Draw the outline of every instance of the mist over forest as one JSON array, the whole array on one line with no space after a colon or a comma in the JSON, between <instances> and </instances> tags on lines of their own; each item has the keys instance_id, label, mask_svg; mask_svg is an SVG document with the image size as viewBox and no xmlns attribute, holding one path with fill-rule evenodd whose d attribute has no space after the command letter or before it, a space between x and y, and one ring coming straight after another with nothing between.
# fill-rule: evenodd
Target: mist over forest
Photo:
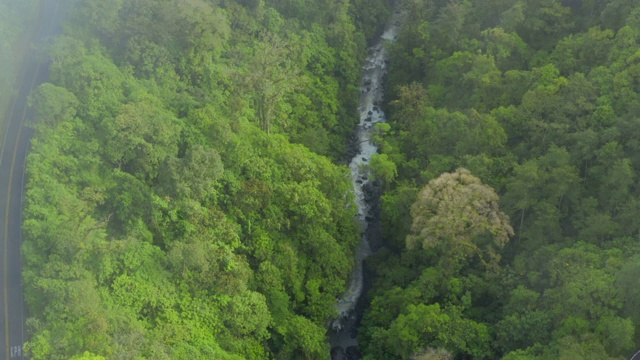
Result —
<instances>
[{"instance_id":1,"label":"mist over forest","mask_svg":"<svg viewBox=\"0 0 640 360\"><path fill-rule=\"evenodd\" d=\"M30 94L32 140L27 162L22 246L28 356L32 359L320 359L335 358L431 360L494 359L519 360L627 360L640 345L640 2L627 0L59 0L69 10L61 32L35 45L49 68L49 80ZM363 230L349 166L357 148L356 131L364 122L359 102L370 84L363 83L364 63L378 42L388 55L379 110L387 121L369 125L377 151L360 170L366 171L376 211L365 219L382 232L373 252L364 262L366 284L353 334L359 345L348 352L330 344L331 324L338 316L337 301L347 292ZM46 18L38 1L0 0L0 111L5 112L15 88L30 29L36 19ZM379 40L393 15L399 16L397 37Z\"/></svg>"}]
</instances>

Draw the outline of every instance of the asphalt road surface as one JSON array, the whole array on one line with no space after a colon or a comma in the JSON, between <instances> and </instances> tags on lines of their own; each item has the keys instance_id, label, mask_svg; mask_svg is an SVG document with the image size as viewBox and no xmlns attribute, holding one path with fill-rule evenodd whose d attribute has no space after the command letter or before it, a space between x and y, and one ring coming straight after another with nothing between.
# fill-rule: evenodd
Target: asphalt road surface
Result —
<instances>
[{"instance_id":1,"label":"asphalt road surface","mask_svg":"<svg viewBox=\"0 0 640 360\"><path fill-rule=\"evenodd\" d=\"M32 131L24 125L26 120L33 116L27 105L28 94L42 83L48 80L48 63L30 46L19 76L19 92L10 105L6 131L0 155L0 359L23 359L23 345L25 340L24 317L24 307L22 285L21 231L22 219L22 197L24 185L24 174L26 158ZM62 16L57 0L41 0L37 21L28 27L33 30L32 44L43 43L58 31Z\"/></svg>"}]
</instances>

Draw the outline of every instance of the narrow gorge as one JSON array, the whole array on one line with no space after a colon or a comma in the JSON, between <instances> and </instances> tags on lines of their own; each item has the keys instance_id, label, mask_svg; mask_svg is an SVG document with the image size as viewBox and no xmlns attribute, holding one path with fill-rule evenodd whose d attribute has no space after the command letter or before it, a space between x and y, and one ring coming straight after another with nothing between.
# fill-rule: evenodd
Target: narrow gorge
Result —
<instances>
[{"instance_id":1,"label":"narrow gorge","mask_svg":"<svg viewBox=\"0 0 640 360\"><path fill-rule=\"evenodd\" d=\"M373 243L373 237L379 237L379 231L373 229L378 216L374 213L373 204L378 201L379 193L377 189L379 185L372 176L370 164L373 156L378 152L378 147L374 143L373 139L376 123L386 122L385 114L381 107L384 97L385 82L387 75L389 60L388 46L395 40L401 21L402 13L400 9L396 8L378 42L369 48L363 70L360 87L361 91L358 108L360 120L355 131L354 138L356 153L349 165L356 203L358 210L358 217L362 230L361 242L356 250L354 268L350 277L347 290L338 301L337 310L339 317L331 323L330 336L332 351L332 359L347 358L351 359L356 356L358 343L356 338L359 314L357 307L365 286L363 262L372 253Z\"/></svg>"}]
</instances>

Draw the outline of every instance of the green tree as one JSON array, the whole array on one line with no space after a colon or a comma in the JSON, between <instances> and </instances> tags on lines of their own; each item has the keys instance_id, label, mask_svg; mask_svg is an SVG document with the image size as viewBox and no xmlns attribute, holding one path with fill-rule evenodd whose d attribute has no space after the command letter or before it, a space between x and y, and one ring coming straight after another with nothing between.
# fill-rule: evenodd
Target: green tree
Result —
<instances>
[{"instance_id":1,"label":"green tree","mask_svg":"<svg viewBox=\"0 0 640 360\"><path fill-rule=\"evenodd\" d=\"M397 168L394 162L390 160L387 154L374 154L371 158L370 164L372 172L373 178L382 180L385 184L389 184L394 180L397 175Z\"/></svg>"},{"instance_id":2,"label":"green tree","mask_svg":"<svg viewBox=\"0 0 640 360\"><path fill-rule=\"evenodd\" d=\"M118 167L138 176L142 180L154 179L157 175L159 166L167 157L177 154L178 149L175 134L180 130L180 124L171 113L158 107L152 101L141 101L122 106L114 119L107 119L102 122L105 132L104 137L106 138L105 153L109 160Z\"/></svg>"},{"instance_id":3,"label":"green tree","mask_svg":"<svg viewBox=\"0 0 640 360\"><path fill-rule=\"evenodd\" d=\"M72 93L61 87L48 83L44 83L37 88L30 98L30 106L36 109L37 113L36 118L45 123L47 127L54 127L61 122L67 120L71 120L76 114L76 109L79 104L77 99ZM39 124L32 124L37 129Z\"/></svg>"},{"instance_id":4,"label":"green tree","mask_svg":"<svg viewBox=\"0 0 640 360\"><path fill-rule=\"evenodd\" d=\"M254 52L251 56L252 61L244 81L251 87L251 94L253 101L253 107L260 126L267 134L271 132L272 123L275 119L280 121L280 126L286 127L286 121L291 110L284 102L284 97L298 88L301 84L300 74L301 70L298 64L293 61L296 55L293 46L276 34L272 33L264 33L257 42Z\"/></svg>"},{"instance_id":5,"label":"green tree","mask_svg":"<svg viewBox=\"0 0 640 360\"><path fill-rule=\"evenodd\" d=\"M431 347L444 348L459 354L467 354L481 358L487 355L489 350L488 346L489 336L486 326L466 319L461 318L460 309L454 307L443 310L438 304L428 305L420 304L418 305L409 305L405 314L400 315L392 324L388 331L386 341L393 353L404 359L409 359L414 353L427 346Z\"/></svg>"},{"instance_id":6,"label":"green tree","mask_svg":"<svg viewBox=\"0 0 640 360\"><path fill-rule=\"evenodd\" d=\"M214 186L217 180L223 176L224 167L219 154L215 149L207 149L200 145L196 145L186 154L184 158L178 158L169 156L161 166L159 176L160 186L164 192L178 199L183 198L188 198L200 201L214 194Z\"/></svg>"},{"instance_id":7,"label":"green tree","mask_svg":"<svg viewBox=\"0 0 640 360\"><path fill-rule=\"evenodd\" d=\"M497 266L500 256L498 252L514 234L507 215L501 212L498 205L498 196L494 191L464 169L459 169L452 173L446 173L431 181L421 190L416 201L412 206L411 213L413 220L411 231L406 240L409 248L421 247L438 249L451 264L450 266L455 269L460 261L470 257L478 256L485 265L490 267ZM479 237L489 235L490 241L480 241Z\"/></svg>"}]
</instances>

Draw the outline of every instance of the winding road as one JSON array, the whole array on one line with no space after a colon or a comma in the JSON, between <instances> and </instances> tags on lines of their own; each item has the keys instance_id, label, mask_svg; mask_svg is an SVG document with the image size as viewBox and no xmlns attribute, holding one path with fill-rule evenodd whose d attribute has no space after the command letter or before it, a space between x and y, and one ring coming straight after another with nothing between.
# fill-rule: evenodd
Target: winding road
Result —
<instances>
[{"instance_id":1,"label":"winding road","mask_svg":"<svg viewBox=\"0 0 640 360\"><path fill-rule=\"evenodd\" d=\"M6 115L8 120L0 154L0 289L0 358L11 359L23 359L23 345L25 341L24 318L24 307L22 283L21 229L22 221L22 198L24 187L25 164L32 131L24 125L26 119L33 117L26 101L32 90L48 79L48 64L39 56L33 46L30 46L19 75L18 90L17 96L13 99ZM41 43L57 32L62 19L57 0L40 0L37 21L28 28L32 29L31 45Z\"/></svg>"}]
</instances>

